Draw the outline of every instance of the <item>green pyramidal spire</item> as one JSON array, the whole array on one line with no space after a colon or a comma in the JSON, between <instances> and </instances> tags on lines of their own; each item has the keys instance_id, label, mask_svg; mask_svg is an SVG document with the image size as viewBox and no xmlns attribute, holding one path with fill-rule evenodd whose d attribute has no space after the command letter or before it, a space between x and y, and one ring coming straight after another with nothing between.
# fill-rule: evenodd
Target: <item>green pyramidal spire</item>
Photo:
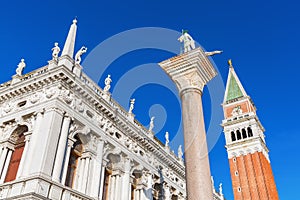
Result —
<instances>
[{"instance_id":1,"label":"green pyramidal spire","mask_svg":"<svg viewBox=\"0 0 300 200\"><path fill-rule=\"evenodd\" d=\"M227 102L247 95L243 87L236 74L232 65L232 63L230 59L228 62L230 67L227 82L225 95L224 102Z\"/></svg>"}]
</instances>

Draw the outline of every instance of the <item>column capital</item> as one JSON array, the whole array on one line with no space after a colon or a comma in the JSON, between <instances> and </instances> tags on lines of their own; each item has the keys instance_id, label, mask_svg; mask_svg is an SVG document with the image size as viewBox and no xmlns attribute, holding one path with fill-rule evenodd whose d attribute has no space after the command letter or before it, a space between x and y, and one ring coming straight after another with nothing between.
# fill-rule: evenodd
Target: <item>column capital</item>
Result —
<instances>
[{"instance_id":1,"label":"column capital","mask_svg":"<svg viewBox=\"0 0 300 200\"><path fill-rule=\"evenodd\" d=\"M169 59L159 63L162 69L166 72L176 85L180 93L185 90L190 89L199 90L202 94L203 87L213 78L217 75L217 73L214 67L207 56L203 50L200 47Z\"/></svg>"},{"instance_id":2,"label":"column capital","mask_svg":"<svg viewBox=\"0 0 300 200\"><path fill-rule=\"evenodd\" d=\"M57 107L47 107L49 108L45 108L45 113L49 112L54 111L63 116L65 112L66 111L64 111L61 109Z\"/></svg>"}]
</instances>

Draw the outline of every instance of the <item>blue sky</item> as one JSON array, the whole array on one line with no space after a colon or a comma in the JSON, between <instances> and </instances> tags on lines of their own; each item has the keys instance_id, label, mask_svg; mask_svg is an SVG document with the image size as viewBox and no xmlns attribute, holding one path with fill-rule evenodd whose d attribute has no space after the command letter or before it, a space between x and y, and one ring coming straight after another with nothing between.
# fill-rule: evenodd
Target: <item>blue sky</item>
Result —
<instances>
[{"instance_id":1,"label":"blue sky","mask_svg":"<svg viewBox=\"0 0 300 200\"><path fill-rule=\"evenodd\" d=\"M148 1L144 0L136 1L81 1L77 0L69 1L3 1L0 8L0 42L1 46L0 55L0 82L6 82L15 73L15 69L21 58L25 58L26 66L25 73L45 65L51 57L51 49L55 41L59 42L61 49L72 20L76 15L78 19L78 31L76 49L84 45L88 47L89 54L102 42L115 35L124 31L144 27L155 27L178 31L185 28L207 50L222 49L224 53L213 57L221 78L226 81L228 71L227 60L231 58L236 71L247 92L252 98L258 109L259 118L266 129L266 140L269 148L272 166L279 193L280 199L300 199L297 189L300 177L299 170L299 148L300 144L298 127L300 106L299 83L300 61L299 57L300 35L300 7L298 2L290 0L284 1L209 1L194 0L186 1L169 0L161 1L156 0ZM166 80L165 86L157 83L145 83L132 93L132 97L137 99L135 110L136 117L144 126L148 125L150 115L158 111L165 113L162 117L158 116L156 129L158 137L164 141L163 133L168 130L172 139L177 131L180 120L180 109L177 98L172 91L171 84ZM101 62L92 66L83 66L88 75L96 68L102 68L103 72L98 79L101 86L106 75L110 73L113 79L112 90L117 100L119 95L116 91L120 91L124 84L116 84L132 72L129 78L133 76L137 79L151 78L155 79L156 75L164 77L159 70L153 74L138 73L138 71L132 71L135 67L150 63L157 63L176 54L158 49L145 49L141 48L121 55L108 66L101 66ZM223 182L223 191L228 199L233 199L226 151L224 147L224 136L218 132L220 136L210 153L211 171L215 178L216 187L219 182ZM204 94L205 123L209 126L212 107L210 96L214 89L219 92L223 92L221 88L205 89ZM113 53L120 48L116 45L111 48L107 48L107 52ZM165 120L166 124L159 124L159 119ZM179 43L174 39L174 45L178 45L179 52ZM121 104L127 109L129 105ZM149 37L145 36L145 42ZM88 54L82 58L88 58Z\"/></svg>"}]
</instances>

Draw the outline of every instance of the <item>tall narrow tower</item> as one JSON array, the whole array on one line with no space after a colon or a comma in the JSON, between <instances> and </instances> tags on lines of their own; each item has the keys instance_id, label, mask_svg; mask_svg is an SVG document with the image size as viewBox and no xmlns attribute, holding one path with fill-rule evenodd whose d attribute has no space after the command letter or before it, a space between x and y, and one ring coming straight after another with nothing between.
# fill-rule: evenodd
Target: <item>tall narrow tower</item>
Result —
<instances>
[{"instance_id":1,"label":"tall narrow tower","mask_svg":"<svg viewBox=\"0 0 300 200\"><path fill-rule=\"evenodd\" d=\"M222 123L226 140L226 146L230 166L230 170L234 195L234 200L274 200L279 199L271 167L268 151L265 140L264 131L265 131L256 113L256 109L250 97L248 96L236 74L232 65L231 60L229 60L229 71L226 88L223 105L224 115L225 118Z\"/></svg>"}]
</instances>

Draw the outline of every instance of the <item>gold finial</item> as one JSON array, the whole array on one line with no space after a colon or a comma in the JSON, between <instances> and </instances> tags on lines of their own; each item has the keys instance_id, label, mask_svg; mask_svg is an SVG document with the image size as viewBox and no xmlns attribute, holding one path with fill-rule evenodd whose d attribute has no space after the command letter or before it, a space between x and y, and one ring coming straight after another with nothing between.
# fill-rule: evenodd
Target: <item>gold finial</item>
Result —
<instances>
[{"instance_id":1,"label":"gold finial","mask_svg":"<svg viewBox=\"0 0 300 200\"><path fill-rule=\"evenodd\" d=\"M232 60L230 59L229 58L228 63L229 67L232 68L233 67L232 64Z\"/></svg>"}]
</instances>

